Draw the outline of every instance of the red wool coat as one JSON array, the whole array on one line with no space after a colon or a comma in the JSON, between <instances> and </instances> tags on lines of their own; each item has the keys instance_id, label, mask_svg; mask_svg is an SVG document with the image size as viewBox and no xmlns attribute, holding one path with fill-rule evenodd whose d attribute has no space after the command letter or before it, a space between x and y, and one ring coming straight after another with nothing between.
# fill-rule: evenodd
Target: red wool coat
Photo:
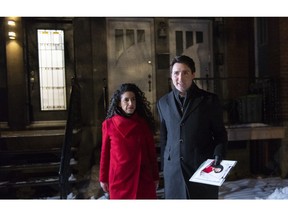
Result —
<instances>
[{"instance_id":1,"label":"red wool coat","mask_svg":"<svg viewBox=\"0 0 288 216\"><path fill-rule=\"evenodd\" d=\"M134 114L131 118L126 118L119 115L116 115L109 119L105 120L102 124L102 147L101 152L99 181L108 183L110 199L156 199L156 190L154 181L159 180L159 176L155 145L152 133L145 120L136 114Z\"/></svg>"}]
</instances>

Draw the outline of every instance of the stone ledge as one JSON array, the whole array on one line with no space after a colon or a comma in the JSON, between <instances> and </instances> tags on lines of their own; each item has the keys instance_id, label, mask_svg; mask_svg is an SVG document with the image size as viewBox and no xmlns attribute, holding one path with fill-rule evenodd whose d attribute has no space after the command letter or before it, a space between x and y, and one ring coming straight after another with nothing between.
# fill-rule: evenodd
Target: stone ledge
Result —
<instances>
[{"instance_id":1,"label":"stone ledge","mask_svg":"<svg viewBox=\"0 0 288 216\"><path fill-rule=\"evenodd\" d=\"M249 140L259 140L278 139L283 139L285 136L285 127L268 126L265 126L261 127L245 127L241 128L241 127L230 128L226 128L228 135L228 141L232 141Z\"/></svg>"}]
</instances>

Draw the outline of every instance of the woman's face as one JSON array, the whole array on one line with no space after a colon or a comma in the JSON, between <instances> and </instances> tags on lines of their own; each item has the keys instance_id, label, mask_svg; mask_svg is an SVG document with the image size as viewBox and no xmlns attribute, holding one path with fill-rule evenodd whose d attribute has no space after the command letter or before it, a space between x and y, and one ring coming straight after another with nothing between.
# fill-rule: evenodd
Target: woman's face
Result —
<instances>
[{"instance_id":1,"label":"woman's face","mask_svg":"<svg viewBox=\"0 0 288 216\"><path fill-rule=\"evenodd\" d=\"M133 114L135 112L136 108L136 98L134 93L129 91L125 92L121 95L121 97L119 105L126 114Z\"/></svg>"}]
</instances>

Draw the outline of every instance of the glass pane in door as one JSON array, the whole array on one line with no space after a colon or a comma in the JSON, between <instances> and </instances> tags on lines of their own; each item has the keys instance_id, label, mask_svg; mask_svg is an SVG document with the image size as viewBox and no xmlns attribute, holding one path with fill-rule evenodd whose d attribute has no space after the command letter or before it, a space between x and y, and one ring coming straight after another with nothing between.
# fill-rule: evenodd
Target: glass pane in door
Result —
<instances>
[{"instance_id":1,"label":"glass pane in door","mask_svg":"<svg viewBox=\"0 0 288 216\"><path fill-rule=\"evenodd\" d=\"M66 110L66 94L65 71L64 46L64 30L47 30L41 29L37 31L38 41L39 74L40 94L41 111L45 111Z\"/></svg>"}]
</instances>

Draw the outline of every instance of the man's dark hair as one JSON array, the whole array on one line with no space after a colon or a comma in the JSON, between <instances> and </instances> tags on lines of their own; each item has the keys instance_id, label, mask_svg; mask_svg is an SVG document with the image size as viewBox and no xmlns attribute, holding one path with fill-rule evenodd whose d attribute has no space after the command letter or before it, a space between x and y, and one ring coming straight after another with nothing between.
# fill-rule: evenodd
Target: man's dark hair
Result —
<instances>
[{"instance_id":1,"label":"man's dark hair","mask_svg":"<svg viewBox=\"0 0 288 216\"><path fill-rule=\"evenodd\" d=\"M171 70L173 66L176 63L181 63L185 64L191 69L192 73L196 72L195 65L195 64L192 58L189 57L185 55L179 55L181 56L177 56L173 59L172 60L170 64Z\"/></svg>"}]
</instances>

